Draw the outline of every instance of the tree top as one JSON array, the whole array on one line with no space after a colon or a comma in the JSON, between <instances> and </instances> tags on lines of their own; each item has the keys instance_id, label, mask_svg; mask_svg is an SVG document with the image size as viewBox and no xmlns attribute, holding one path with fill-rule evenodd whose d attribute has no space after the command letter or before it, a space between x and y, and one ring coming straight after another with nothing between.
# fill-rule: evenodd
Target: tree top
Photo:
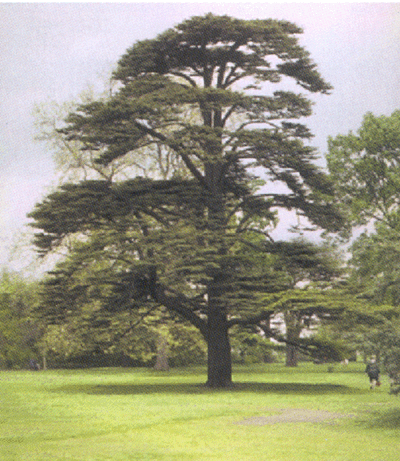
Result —
<instances>
[{"instance_id":1,"label":"tree top","mask_svg":"<svg viewBox=\"0 0 400 461\"><path fill-rule=\"evenodd\" d=\"M294 24L284 20L267 19L245 20L232 18L228 16L216 16L210 13L203 16L193 17L159 35L155 39L140 41L134 44L120 60L113 77L125 83L141 75L150 73L175 75L183 78L193 86L197 86L196 78L201 77L205 82L205 86L211 86L213 75L216 79L215 86L226 89L236 82L250 75L257 78L260 82L265 81L278 82L284 75L294 78L299 85L311 92L328 92L332 87L322 79L307 51L298 44L297 35L303 32L301 28Z\"/></svg>"}]
</instances>

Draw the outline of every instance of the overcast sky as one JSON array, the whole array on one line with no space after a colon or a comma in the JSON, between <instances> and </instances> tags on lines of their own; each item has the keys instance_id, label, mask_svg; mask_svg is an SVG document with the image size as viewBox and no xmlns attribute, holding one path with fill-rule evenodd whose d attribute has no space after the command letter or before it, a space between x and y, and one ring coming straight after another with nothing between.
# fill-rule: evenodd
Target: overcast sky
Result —
<instances>
[{"instance_id":1,"label":"overcast sky","mask_svg":"<svg viewBox=\"0 0 400 461\"><path fill-rule=\"evenodd\" d=\"M0 82L0 265L7 262L9 252L27 221L26 215L48 190L52 183L54 171L51 155L43 146L33 141L34 133L32 111L34 104L54 100L60 102L72 100L90 85L102 80L115 65L120 56L136 41L150 38L192 16L209 12L247 19L260 19L273 18L290 20L303 27L304 33L301 42L310 52L324 79L333 85L334 90L330 96L316 96L314 112L308 124L315 135L314 144L325 154L327 137L358 130L365 112L388 115L400 107L400 3L227 3L222 1L206 3L0 3L0 59L1 63Z\"/></svg>"}]
</instances>

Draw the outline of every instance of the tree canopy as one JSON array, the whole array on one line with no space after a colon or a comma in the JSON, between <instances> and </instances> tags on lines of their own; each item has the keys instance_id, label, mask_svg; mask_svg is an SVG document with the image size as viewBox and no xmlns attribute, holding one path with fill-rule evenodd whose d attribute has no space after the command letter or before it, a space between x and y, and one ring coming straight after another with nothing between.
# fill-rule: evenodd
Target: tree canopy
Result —
<instances>
[{"instance_id":1,"label":"tree canopy","mask_svg":"<svg viewBox=\"0 0 400 461\"><path fill-rule=\"evenodd\" d=\"M371 113L366 114L360 128L355 135L351 132L329 140L328 167L332 178L335 182L341 206L351 219L354 226L366 225L364 232L354 241L351 248L353 275L365 297L377 304L385 304L397 306L399 302L398 285L398 244L400 236L399 178L400 174L400 111L395 111L391 116L376 116Z\"/></svg>"},{"instance_id":2,"label":"tree canopy","mask_svg":"<svg viewBox=\"0 0 400 461\"><path fill-rule=\"evenodd\" d=\"M231 384L231 362L228 330L235 324L255 324L268 318L273 311L260 298L260 294L282 290L287 285L288 273L278 269L279 248L268 233L276 225L278 208L293 210L309 224L334 232L341 230L345 221L333 203L333 183L316 164L318 153L308 144L312 136L302 120L311 114L311 103L304 94L290 91L293 81L305 92L328 93L331 88L320 75L306 50L298 44L299 27L287 21L269 20L243 20L208 14L187 20L153 39L135 43L120 60L114 74L119 89L107 99L82 105L70 114L60 132L65 140L79 143L82 149L97 153L97 163L107 165L126 155L158 151L161 156L172 151L184 167L163 179L137 177L124 181L95 180L63 185L36 207L30 215L41 232L36 235L36 245L43 255L67 242L80 264L96 268L89 284L76 284L77 292L102 284L101 297L110 309L134 309L146 303L161 305L174 315L181 316L199 329L208 343L208 385L222 388ZM67 273L58 271L49 282L56 286ZM100 259L107 262L97 278Z\"/></svg>"},{"instance_id":3,"label":"tree canopy","mask_svg":"<svg viewBox=\"0 0 400 461\"><path fill-rule=\"evenodd\" d=\"M327 160L329 172L337 187L338 198L349 213L355 225L361 225L371 222L383 222L390 227L397 227L399 222L400 156L400 111L396 111L390 116L376 116L371 113L365 115L361 126L357 133L350 133L329 139Z\"/></svg>"},{"instance_id":4,"label":"tree canopy","mask_svg":"<svg viewBox=\"0 0 400 461\"><path fill-rule=\"evenodd\" d=\"M42 332L40 326L34 319L32 313L38 302L37 288L37 284L29 283L22 279L15 273L10 273L3 271L0 275L0 368L24 368L28 366L29 360L38 358L37 342L40 338Z\"/></svg>"},{"instance_id":5,"label":"tree canopy","mask_svg":"<svg viewBox=\"0 0 400 461\"><path fill-rule=\"evenodd\" d=\"M354 226L365 226L361 235L351 245L350 276L349 282L354 292L378 313L375 322L362 330L362 334L356 329L355 337L361 336L359 347L369 353L380 355L389 372L400 372L398 363L398 308L400 301L399 262L400 220L399 194L400 188L400 111L395 111L389 116L376 116L370 112L366 114L358 131L329 139L328 167L332 178L335 182L342 209L350 218Z\"/></svg>"}]
</instances>

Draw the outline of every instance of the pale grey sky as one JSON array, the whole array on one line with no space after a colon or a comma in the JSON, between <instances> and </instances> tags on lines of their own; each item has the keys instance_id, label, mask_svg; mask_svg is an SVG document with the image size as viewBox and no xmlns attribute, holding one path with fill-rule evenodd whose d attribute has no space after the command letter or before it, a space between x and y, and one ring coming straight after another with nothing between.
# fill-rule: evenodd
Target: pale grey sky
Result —
<instances>
[{"instance_id":1,"label":"pale grey sky","mask_svg":"<svg viewBox=\"0 0 400 461\"><path fill-rule=\"evenodd\" d=\"M9 251L27 220L26 215L43 196L52 183L54 171L51 155L42 145L33 142L33 124L32 111L34 104L54 100L60 102L72 100L89 85L101 81L114 66L121 55L137 40L151 38L187 18L209 12L241 18L273 18L290 20L303 27L304 33L301 42L310 52L322 75L334 88L332 95L315 97L314 113L308 123L315 135L314 144L324 154L327 137L358 129L365 112L370 111L377 115L389 115L400 106L400 3L266 3L262 2L240 3L223 1L198 3L0 3L0 58L1 62L0 85L0 265L7 262Z\"/></svg>"}]
</instances>

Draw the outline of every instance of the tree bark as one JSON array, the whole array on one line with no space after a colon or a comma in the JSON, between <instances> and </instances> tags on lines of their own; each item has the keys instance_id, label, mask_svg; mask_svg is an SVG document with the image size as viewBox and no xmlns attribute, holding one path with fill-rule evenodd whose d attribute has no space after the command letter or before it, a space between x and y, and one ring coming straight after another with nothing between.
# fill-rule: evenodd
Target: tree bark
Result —
<instances>
[{"instance_id":1,"label":"tree bark","mask_svg":"<svg viewBox=\"0 0 400 461\"><path fill-rule=\"evenodd\" d=\"M286 347L286 366L289 367L297 367L298 365L298 351L295 345L287 344Z\"/></svg>"},{"instance_id":2,"label":"tree bark","mask_svg":"<svg viewBox=\"0 0 400 461\"><path fill-rule=\"evenodd\" d=\"M160 333L158 338L156 362L154 366L154 369L158 371L168 371L169 369L168 354L168 342L166 338Z\"/></svg>"},{"instance_id":3,"label":"tree bark","mask_svg":"<svg viewBox=\"0 0 400 461\"><path fill-rule=\"evenodd\" d=\"M207 324L208 362L208 376L207 385L212 388L222 388L229 387L232 383L232 375L231 352L229 337L229 328L226 302L224 295L226 288L226 277L225 268L221 265L220 258L225 255L227 250L225 238L226 232L225 199L221 184L223 165L217 161L206 164L205 175L208 191L206 202L208 213L208 229L211 236L209 245L215 249L212 250L216 265L221 267L215 269L211 269L209 274L212 278L207 290L208 301ZM217 160L220 156L221 145L214 152L215 146L210 146L208 153Z\"/></svg>"},{"instance_id":4,"label":"tree bark","mask_svg":"<svg viewBox=\"0 0 400 461\"><path fill-rule=\"evenodd\" d=\"M208 318L208 335L207 339L208 345L208 375L207 386L214 388L222 388L229 387L232 383L232 375L231 352L228 330L228 325L226 313L217 308L210 307Z\"/></svg>"},{"instance_id":5,"label":"tree bark","mask_svg":"<svg viewBox=\"0 0 400 461\"><path fill-rule=\"evenodd\" d=\"M298 367L298 349L293 343L298 342L302 328L301 315L297 312L292 312L288 311L284 313L284 317L286 326L286 337L288 341L286 348L286 367Z\"/></svg>"},{"instance_id":6,"label":"tree bark","mask_svg":"<svg viewBox=\"0 0 400 461\"><path fill-rule=\"evenodd\" d=\"M47 351L46 348L43 352L42 359L42 368L43 370L47 370Z\"/></svg>"}]
</instances>

